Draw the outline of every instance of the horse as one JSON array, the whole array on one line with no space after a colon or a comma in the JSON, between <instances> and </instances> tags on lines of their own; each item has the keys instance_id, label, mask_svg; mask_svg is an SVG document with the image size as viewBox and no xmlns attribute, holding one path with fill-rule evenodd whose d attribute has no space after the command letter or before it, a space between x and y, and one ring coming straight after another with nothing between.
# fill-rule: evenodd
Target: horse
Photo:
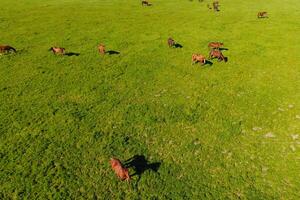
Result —
<instances>
[{"instance_id":1,"label":"horse","mask_svg":"<svg viewBox=\"0 0 300 200\"><path fill-rule=\"evenodd\" d=\"M219 11L219 2L218 1L214 1L213 4L214 11Z\"/></svg>"},{"instance_id":2,"label":"horse","mask_svg":"<svg viewBox=\"0 0 300 200\"><path fill-rule=\"evenodd\" d=\"M143 0L142 2L142 6L151 6L151 3L147 2L149 1Z\"/></svg>"},{"instance_id":3,"label":"horse","mask_svg":"<svg viewBox=\"0 0 300 200\"><path fill-rule=\"evenodd\" d=\"M13 51L15 53L16 53L16 49L8 45L0 45L0 53L7 53Z\"/></svg>"},{"instance_id":4,"label":"horse","mask_svg":"<svg viewBox=\"0 0 300 200\"><path fill-rule=\"evenodd\" d=\"M212 49L218 49L223 46L223 43L219 42L210 42L208 45L209 48Z\"/></svg>"},{"instance_id":5,"label":"horse","mask_svg":"<svg viewBox=\"0 0 300 200\"><path fill-rule=\"evenodd\" d=\"M228 59L226 58L228 57L224 57L224 56L220 50L219 50L214 49L210 51L209 55L209 59L216 58L218 58L218 61L220 61L224 60L226 63Z\"/></svg>"},{"instance_id":6,"label":"horse","mask_svg":"<svg viewBox=\"0 0 300 200\"><path fill-rule=\"evenodd\" d=\"M257 17L260 18L268 18L268 13L264 11L265 12L258 12Z\"/></svg>"},{"instance_id":7,"label":"horse","mask_svg":"<svg viewBox=\"0 0 300 200\"><path fill-rule=\"evenodd\" d=\"M200 54L194 54L196 53L192 54L192 64L198 63L196 62L202 63L203 66L206 62L206 60L205 56L204 56Z\"/></svg>"},{"instance_id":8,"label":"horse","mask_svg":"<svg viewBox=\"0 0 300 200\"><path fill-rule=\"evenodd\" d=\"M65 53L65 48L59 47L52 47L48 50L53 52L53 54L57 54L64 55Z\"/></svg>"},{"instance_id":9,"label":"horse","mask_svg":"<svg viewBox=\"0 0 300 200\"><path fill-rule=\"evenodd\" d=\"M127 168L123 167L123 166L120 160L116 158L111 158L110 161L111 166L113 170L116 174L122 181L124 180L128 181L130 180L130 176Z\"/></svg>"},{"instance_id":10,"label":"horse","mask_svg":"<svg viewBox=\"0 0 300 200\"><path fill-rule=\"evenodd\" d=\"M100 54L105 54L106 53L105 49L105 45L101 44L98 45L98 50Z\"/></svg>"},{"instance_id":11,"label":"horse","mask_svg":"<svg viewBox=\"0 0 300 200\"><path fill-rule=\"evenodd\" d=\"M168 38L167 43L168 41L168 46L170 47L174 47L176 43L175 42L172 38Z\"/></svg>"}]
</instances>

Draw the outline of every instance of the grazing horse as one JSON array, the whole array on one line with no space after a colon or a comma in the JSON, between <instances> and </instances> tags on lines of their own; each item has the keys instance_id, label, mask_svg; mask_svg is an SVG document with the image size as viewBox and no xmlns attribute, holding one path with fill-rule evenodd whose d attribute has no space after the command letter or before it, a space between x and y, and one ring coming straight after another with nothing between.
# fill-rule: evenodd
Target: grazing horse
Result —
<instances>
[{"instance_id":1,"label":"grazing horse","mask_svg":"<svg viewBox=\"0 0 300 200\"><path fill-rule=\"evenodd\" d=\"M151 3L147 2L149 1L143 0L142 2L142 6L151 6Z\"/></svg>"},{"instance_id":2,"label":"grazing horse","mask_svg":"<svg viewBox=\"0 0 300 200\"><path fill-rule=\"evenodd\" d=\"M104 55L106 53L105 49L105 45L101 44L98 46L98 50L100 54Z\"/></svg>"},{"instance_id":3,"label":"grazing horse","mask_svg":"<svg viewBox=\"0 0 300 200\"><path fill-rule=\"evenodd\" d=\"M175 42L172 38L168 38L168 42L167 40L168 44L169 47L174 47L176 43Z\"/></svg>"},{"instance_id":4,"label":"grazing horse","mask_svg":"<svg viewBox=\"0 0 300 200\"><path fill-rule=\"evenodd\" d=\"M202 63L203 66L206 62L206 60L205 56L204 56L200 54L192 54L192 64L198 63L196 62Z\"/></svg>"},{"instance_id":5,"label":"grazing horse","mask_svg":"<svg viewBox=\"0 0 300 200\"><path fill-rule=\"evenodd\" d=\"M65 53L65 48L57 47L52 47L48 50L51 51L55 54L64 55Z\"/></svg>"},{"instance_id":6,"label":"grazing horse","mask_svg":"<svg viewBox=\"0 0 300 200\"><path fill-rule=\"evenodd\" d=\"M224 57L224 56L220 50L216 50L214 49L210 51L209 56L210 60L212 58L218 58L218 61L220 61L224 60L226 63L228 59L226 58L228 57Z\"/></svg>"},{"instance_id":7,"label":"grazing horse","mask_svg":"<svg viewBox=\"0 0 300 200\"><path fill-rule=\"evenodd\" d=\"M124 180L128 181L130 180L130 176L127 168L123 167L123 166L120 160L115 158L111 158L110 163L112 168L116 174L122 181Z\"/></svg>"},{"instance_id":8,"label":"grazing horse","mask_svg":"<svg viewBox=\"0 0 300 200\"><path fill-rule=\"evenodd\" d=\"M263 11L265 12L258 12L257 17L260 18L268 18L268 16L267 12Z\"/></svg>"},{"instance_id":9,"label":"grazing horse","mask_svg":"<svg viewBox=\"0 0 300 200\"><path fill-rule=\"evenodd\" d=\"M7 53L11 51L14 51L12 52L16 53L16 49L10 46L6 45L0 45L0 53Z\"/></svg>"},{"instance_id":10,"label":"grazing horse","mask_svg":"<svg viewBox=\"0 0 300 200\"><path fill-rule=\"evenodd\" d=\"M212 49L218 49L223 46L223 43L219 42L210 42L208 45L209 48Z\"/></svg>"}]
</instances>

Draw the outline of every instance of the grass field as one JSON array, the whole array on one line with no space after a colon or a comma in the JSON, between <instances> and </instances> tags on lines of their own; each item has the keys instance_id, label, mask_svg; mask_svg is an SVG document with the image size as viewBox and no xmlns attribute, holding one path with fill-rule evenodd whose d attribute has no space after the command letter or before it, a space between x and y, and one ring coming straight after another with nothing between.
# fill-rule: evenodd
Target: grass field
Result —
<instances>
[{"instance_id":1,"label":"grass field","mask_svg":"<svg viewBox=\"0 0 300 200\"><path fill-rule=\"evenodd\" d=\"M215 13L206 7L208 0L203 2L183 0L152 0L153 6L144 8L138 0L1 0L0 5L0 44L8 44L18 49L18 54L0 55L0 199L247 199L300 199L300 0L220 0L220 12ZM139 176L133 176L130 183L120 181L110 168L109 159L114 156L124 161L135 155L144 155L149 164L160 163L157 171L147 170ZM229 58L227 63L214 61L212 66L191 65L191 53L208 54L207 44L211 41L222 41L229 50L222 53ZM65 47L68 52L80 53L80 56L56 56L47 50L54 45ZM102 41L108 50L120 51L119 55L99 55L96 47ZM184 47L180 49L167 48L167 40L170 36ZM268 11L269 19L257 19L257 11Z\"/></svg>"}]
</instances>

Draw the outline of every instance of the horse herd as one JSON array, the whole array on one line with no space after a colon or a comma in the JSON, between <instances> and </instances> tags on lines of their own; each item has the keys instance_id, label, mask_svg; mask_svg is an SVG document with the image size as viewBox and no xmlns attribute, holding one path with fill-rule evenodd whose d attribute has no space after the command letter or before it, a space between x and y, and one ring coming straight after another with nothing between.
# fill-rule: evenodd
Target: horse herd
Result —
<instances>
[{"instance_id":1,"label":"horse herd","mask_svg":"<svg viewBox=\"0 0 300 200\"><path fill-rule=\"evenodd\" d=\"M213 59L217 57L218 61L222 61L227 62L228 58L223 55L222 50L228 50L225 48L223 48L224 43L220 42L211 42L208 44L209 52L208 59ZM113 170L120 179L129 181L130 180L130 176L127 168L125 167L124 166L120 160L116 158L112 158L110 161L111 166ZM211 64L204 55L197 53L193 53L192 56L192 64L198 63L203 65L207 64ZM0 45L0 53L8 53L12 52L16 53L17 51L14 47L7 45ZM66 51L65 48L61 47L52 47L48 50L53 52L53 54L58 55L66 55ZM167 43L170 48L179 46L182 47L182 46L174 41L171 37L167 39ZM108 53L105 49L105 45L101 43L97 47L97 49L100 55L104 55L104 54ZM207 7L210 9L214 8L212 9L215 11L219 11L219 2L215 0L212 4L212 8L208 3ZM258 12L257 17L260 18L267 18L268 16L267 12ZM142 0L142 6L151 6L152 4L147 0ZM199 0L200 3L204 0Z\"/></svg>"},{"instance_id":2,"label":"horse herd","mask_svg":"<svg viewBox=\"0 0 300 200\"><path fill-rule=\"evenodd\" d=\"M210 59L217 58L219 62L220 61L225 61L226 63L228 59L222 54L221 50L225 50L223 49L225 48L222 49L223 43L219 42L209 42L208 46L210 50L208 58ZM208 63L206 57L201 54L196 53L192 54L192 64L198 63L202 63L202 65L204 65ZM8 45L0 45L0 53L7 53L12 52L16 53L17 52L15 48ZM52 47L48 50L53 52L53 54L60 55L66 55L66 51L65 48L61 47ZM181 46L181 45L175 42L175 40L170 37L169 39L168 37L167 43L170 48L173 47ZM99 53L99 54L103 55L106 54L105 45L103 44L99 44L97 48Z\"/></svg>"}]
</instances>

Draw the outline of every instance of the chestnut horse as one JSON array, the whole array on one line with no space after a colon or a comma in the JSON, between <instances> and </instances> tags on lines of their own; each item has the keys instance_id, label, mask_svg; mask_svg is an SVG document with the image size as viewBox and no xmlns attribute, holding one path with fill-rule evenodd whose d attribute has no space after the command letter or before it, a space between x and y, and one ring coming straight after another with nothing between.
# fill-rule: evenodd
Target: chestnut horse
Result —
<instances>
[{"instance_id":1,"label":"chestnut horse","mask_svg":"<svg viewBox=\"0 0 300 200\"><path fill-rule=\"evenodd\" d=\"M51 51L55 54L57 54L64 55L65 53L65 48L57 47L52 47L48 50Z\"/></svg>"},{"instance_id":2,"label":"chestnut horse","mask_svg":"<svg viewBox=\"0 0 300 200\"><path fill-rule=\"evenodd\" d=\"M218 58L218 61L220 61L224 60L226 63L228 59L226 58L228 57L224 57L224 56L220 50L216 50L214 49L210 51L209 56L210 60L212 58Z\"/></svg>"},{"instance_id":3,"label":"chestnut horse","mask_svg":"<svg viewBox=\"0 0 300 200\"><path fill-rule=\"evenodd\" d=\"M130 180L130 176L127 168L123 167L123 166L120 160L115 158L111 158L110 163L112 168L116 174L122 181L124 180L128 181Z\"/></svg>"},{"instance_id":4,"label":"chestnut horse","mask_svg":"<svg viewBox=\"0 0 300 200\"><path fill-rule=\"evenodd\" d=\"M223 46L223 43L219 42L210 42L208 45L209 48L214 49L218 49Z\"/></svg>"},{"instance_id":5,"label":"chestnut horse","mask_svg":"<svg viewBox=\"0 0 300 200\"><path fill-rule=\"evenodd\" d=\"M16 49L10 46L6 45L0 45L0 53L7 53L11 51L14 51L12 52L16 53Z\"/></svg>"},{"instance_id":6,"label":"chestnut horse","mask_svg":"<svg viewBox=\"0 0 300 200\"><path fill-rule=\"evenodd\" d=\"M105 54L106 53L105 49L105 45L101 44L99 45L98 46L98 50L100 54Z\"/></svg>"},{"instance_id":7,"label":"chestnut horse","mask_svg":"<svg viewBox=\"0 0 300 200\"><path fill-rule=\"evenodd\" d=\"M198 63L196 62L202 63L203 66L206 62L206 60L205 56L204 56L200 54L192 54L192 64Z\"/></svg>"}]
</instances>

